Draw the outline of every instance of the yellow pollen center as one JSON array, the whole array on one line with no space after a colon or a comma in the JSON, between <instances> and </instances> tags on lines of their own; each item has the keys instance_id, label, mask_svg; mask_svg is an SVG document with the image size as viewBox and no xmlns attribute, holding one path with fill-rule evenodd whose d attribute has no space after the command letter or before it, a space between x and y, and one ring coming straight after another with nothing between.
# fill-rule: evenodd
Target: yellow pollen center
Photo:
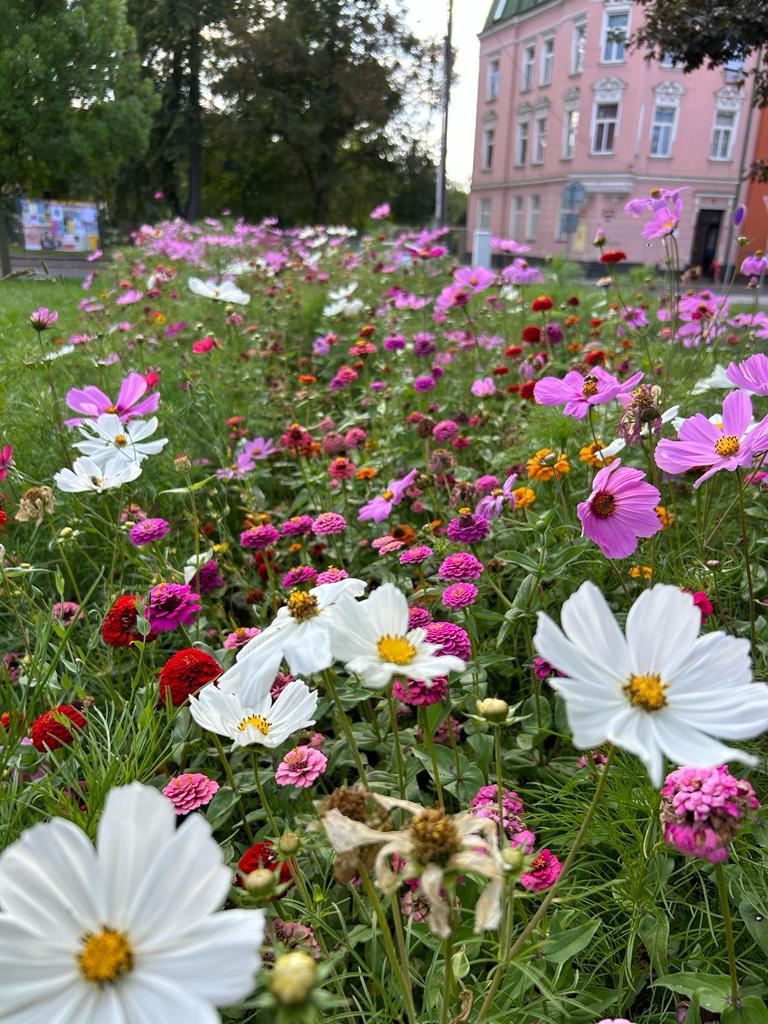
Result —
<instances>
[{"instance_id":1,"label":"yellow pollen center","mask_svg":"<svg viewBox=\"0 0 768 1024\"><path fill-rule=\"evenodd\" d=\"M265 736L269 734L270 728L270 724L266 718L260 715L252 714L241 720L238 726L239 733L243 731L251 725Z\"/></svg>"},{"instance_id":2,"label":"yellow pollen center","mask_svg":"<svg viewBox=\"0 0 768 1024\"><path fill-rule=\"evenodd\" d=\"M125 446L128 442L126 435L122 434L117 434L114 439L114 443L119 446Z\"/></svg>"},{"instance_id":3,"label":"yellow pollen center","mask_svg":"<svg viewBox=\"0 0 768 1024\"><path fill-rule=\"evenodd\" d=\"M469 507L464 507L459 509L459 515L464 517L471 516L472 512Z\"/></svg>"},{"instance_id":4,"label":"yellow pollen center","mask_svg":"<svg viewBox=\"0 0 768 1024\"><path fill-rule=\"evenodd\" d=\"M716 451L720 456L729 457L738 454L740 448L739 439L734 435L727 435L717 440L714 446Z\"/></svg>"},{"instance_id":5,"label":"yellow pollen center","mask_svg":"<svg viewBox=\"0 0 768 1024\"><path fill-rule=\"evenodd\" d=\"M606 491L601 491L596 494L591 503L591 511L600 518L606 518L610 516L615 512L616 502L614 496Z\"/></svg>"},{"instance_id":6,"label":"yellow pollen center","mask_svg":"<svg viewBox=\"0 0 768 1024\"><path fill-rule=\"evenodd\" d=\"M133 970L133 951L128 939L124 933L105 927L99 934L86 934L82 950L77 959L81 973L88 981L99 984L116 981L120 976Z\"/></svg>"},{"instance_id":7,"label":"yellow pollen center","mask_svg":"<svg viewBox=\"0 0 768 1024\"><path fill-rule=\"evenodd\" d=\"M288 601L288 606L291 616L298 621L305 621L313 617L318 614L317 603L317 599L313 594L298 590L293 590L289 596Z\"/></svg>"},{"instance_id":8,"label":"yellow pollen center","mask_svg":"<svg viewBox=\"0 0 768 1024\"><path fill-rule=\"evenodd\" d=\"M383 661L398 665L407 665L412 662L416 654L416 649L405 639L401 637L385 636L378 641L377 647L379 655Z\"/></svg>"},{"instance_id":9,"label":"yellow pollen center","mask_svg":"<svg viewBox=\"0 0 768 1024\"><path fill-rule=\"evenodd\" d=\"M382 497L387 501L391 500L394 496L394 492L390 490L388 490L383 493Z\"/></svg>"},{"instance_id":10,"label":"yellow pollen center","mask_svg":"<svg viewBox=\"0 0 768 1024\"><path fill-rule=\"evenodd\" d=\"M591 375L584 377L584 380L582 392L584 397L590 397L595 395L598 390L598 379Z\"/></svg>"},{"instance_id":11,"label":"yellow pollen center","mask_svg":"<svg viewBox=\"0 0 768 1024\"><path fill-rule=\"evenodd\" d=\"M499 496L503 495L503 490L500 488L496 488L491 491L492 496Z\"/></svg>"},{"instance_id":12,"label":"yellow pollen center","mask_svg":"<svg viewBox=\"0 0 768 1024\"><path fill-rule=\"evenodd\" d=\"M656 711L665 706L667 702L664 692L667 688L666 684L662 684L660 675L656 674L631 675L629 681L623 688L625 693L632 704L647 711Z\"/></svg>"},{"instance_id":13,"label":"yellow pollen center","mask_svg":"<svg viewBox=\"0 0 768 1024\"><path fill-rule=\"evenodd\" d=\"M106 413L114 414L118 412L118 410L117 406L111 405L106 408Z\"/></svg>"}]
</instances>

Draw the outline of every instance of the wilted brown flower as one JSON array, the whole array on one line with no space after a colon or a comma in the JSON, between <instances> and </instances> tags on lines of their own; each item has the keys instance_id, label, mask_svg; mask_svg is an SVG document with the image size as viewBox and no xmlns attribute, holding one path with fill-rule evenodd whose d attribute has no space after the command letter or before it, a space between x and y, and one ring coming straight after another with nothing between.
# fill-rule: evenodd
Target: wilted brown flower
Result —
<instances>
[{"instance_id":1,"label":"wilted brown flower","mask_svg":"<svg viewBox=\"0 0 768 1024\"><path fill-rule=\"evenodd\" d=\"M16 521L21 522L35 521L40 524L46 514L52 514L56 505L52 488L45 486L29 488L21 497L16 515Z\"/></svg>"}]
</instances>

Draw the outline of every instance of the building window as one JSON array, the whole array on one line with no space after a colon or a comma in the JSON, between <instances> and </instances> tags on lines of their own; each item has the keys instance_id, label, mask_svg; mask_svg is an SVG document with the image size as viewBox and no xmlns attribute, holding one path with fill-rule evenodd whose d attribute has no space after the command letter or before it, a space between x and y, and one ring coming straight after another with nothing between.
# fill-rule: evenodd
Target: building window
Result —
<instances>
[{"instance_id":1,"label":"building window","mask_svg":"<svg viewBox=\"0 0 768 1024\"><path fill-rule=\"evenodd\" d=\"M537 117L535 123L535 131L532 163L541 165L544 161L547 139L547 117Z\"/></svg>"},{"instance_id":2,"label":"building window","mask_svg":"<svg viewBox=\"0 0 768 1024\"><path fill-rule=\"evenodd\" d=\"M657 105L654 109L651 127L651 137L650 152L652 156L661 157L667 157L671 154L676 118L677 108L672 106Z\"/></svg>"},{"instance_id":3,"label":"building window","mask_svg":"<svg viewBox=\"0 0 768 1024\"><path fill-rule=\"evenodd\" d=\"M535 42L526 46L523 53L522 72L522 91L528 91L532 89L534 84L535 67L536 59L536 51Z\"/></svg>"},{"instance_id":4,"label":"building window","mask_svg":"<svg viewBox=\"0 0 768 1024\"><path fill-rule=\"evenodd\" d=\"M501 65L500 58L492 58L488 64L487 97L488 101L494 101L498 98L500 86L500 71Z\"/></svg>"},{"instance_id":5,"label":"building window","mask_svg":"<svg viewBox=\"0 0 768 1024\"><path fill-rule=\"evenodd\" d=\"M493 165L493 161L495 141L495 124L488 124L483 128L482 147L482 170L487 171L491 169Z\"/></svg>"},{"instance_id":6,"label":"building window","mask_svg":"<svg viewBox=\"0 0 768 1024\"><path fill-rule=\"evenodd\" d=\"M630 12L626 11L609 11L605 14L603 28L602 63L620 63L625 60L626 50L626 44L629 32Z\"/></svg>"},{"instance_id":7,"label":"building window","mask_svg":"<svg viewBox=\"0 0 768 1024\"><path fill-rule=\"evenodd\" d=\"M571 74L575 75L583 72L584 68L587 30L587 23L581 22L574 25L571 60Z\"/></svg>"},{"instance_id":8,"label":"building window","mask_svg":"<svg viewBox=\"0 0 768 1024\"><path fill-rule=\"evenodd\" d=\"M564 125L563 154L563 159L570 159L574 156L578 131L580 114L578 109L566 110Z\"/></svg>"},{"instance_id":9,"label":"building window","mask_svg":"<svg viewBox=\"0 0 768 1024\"><path fill-rule=\"evenodd\" d=\"M552 80L554 64L554 55L555 41L554 37L549 37L544 39L542 47L541 68L540 84L543 86L551 84Z\"/></svg>"},{"instance_id":10,"label":"building window","mask_svg":"<svg viewBox=\"0 0 768 1024\"><path fill-rule=\"evenodd\" d=\"M740 85L745 81L744 63L744 59L734 59L724 64L724 74L725 82L729 84Z\"/></svg>"},{"instance_id":11,"label":"building window","mask_svg":"<svg viewBox=\"0 0 768 1024\"><path fill-rule=\"evenodd\" d=\"M512 200L510 219L510 235L512 239L518 240L522 237L523 223L523 197L519 195L515 195Z\"/></svg>"},{"instance_id":12,"label":"building window","mask_svg":"<svg viewBox=\"0 0 768 1024\"><path fill-rule=\"evenodd\" d=\"M494 12L493 20L499 20L503 16L506 6L507 0L499 0Z\"/></svg>"},{"instance_id":13,"label":"building window","mask_svg":"<svg viewBox=\"0 0 768 1024\"><path fill-rule=\"evenodd\" d=\"M731 160L733 146L735 138L736 112L719 110L715 114L711 150L711 158L717 160Z\"/></svg>"},{"instance_id":14,"label":"building window","mask_svg":"<svg viewBox=\"0 0 768 1024\"><path fill-rule=\"evenodd\" d=\"M521 167L527 163L528 155L528 148L530 129L529 122L525 120L518 121L516 144L516 164Z\"/></svg>"},{"instance_id":15,"label":"building window","mask_svg":"<svg viewBox=\"0 0 768 1024\"><path fill-rule=\"evenodd\" d=\"M592 152L596 154L609 154L613 152L618 120L619 103L597 103L595 110Z\"/></svg>"},{"instance_id":16,"label":"building window","mask_svg":"<svg viewBox=\"0 0 768 1024\"><path fill-rule=\"evenodd\" d=\"M684 66L681 62L675 60L671 55L664 53L661 58L660 63L660 67L666 69L682 70Z\"/></svg>"},{"instance_id":17,"label":"building window","mask_svg":"<svg viewBox=\"0 0 768 1024\"><path fill-rule=\"evenodd\" d=\"M529 197L528 203L526 229L526 239L533 240L537 238L539 229L540 199L539 195L533 195Z\"/></svg>"},{"instance_id":18,"label":"building window","mask_svg":"<svg viewBox=\"0 0 768 1024\"><path fill-rule=\"evenodd\" d=\"M479 200L478 215L478 229L487 231L491 229L491 220L492 202L490 198L484 198Z\"/></svg>"}]
</instances>

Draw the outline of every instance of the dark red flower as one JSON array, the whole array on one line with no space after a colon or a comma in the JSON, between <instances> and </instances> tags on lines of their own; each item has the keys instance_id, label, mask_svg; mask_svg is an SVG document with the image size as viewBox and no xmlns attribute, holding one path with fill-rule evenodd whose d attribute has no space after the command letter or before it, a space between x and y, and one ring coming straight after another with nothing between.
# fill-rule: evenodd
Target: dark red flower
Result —
<instances>
[{"instance_id":1,"label":"dark red flower","mask_svg":"<svg viewBox=\"0 0 768 1024\"><path fill-rule=\"evenodd\" d=\"M596 349L584 355L584 361L587 365L592 366L599 364L604 365L607 359L607 354L605 350L600 349Z\"/></svg>"},{"instance_id":2,"label":"dark red flower","mask_svg":"<svg viewBox=\"0 0 768 1024\"><path fill-rule=\"evenodd\" d=\"M539 296L533 300L531 304L531 310L535 312L544 312L553 308L554 302L552 298L548 296Z\"/></svg>"},{"instance_id":3,"label":"dark red flower","mask_svg":"<svg viewBox=\"0 0 768 1024\"><path fill-rule=\"evenodd\" d=\"M521 346L515 345L509 345L505 350L505 355L508 357L515 357L521 355L523 350Z\"/></svg>"},{"instance_id":4,"label":"dark red flower","mask_svg":"<svg viewBox=\"0 0 768 1024\"><path fill-rule=\"evenodd\" d=\"M522 332L522 339L526 342L532 344L538 344L541 339L541 332L539 327L535 326L526 326Z\"/></svg>"},{"instance_id":5,"label":"dark red flower","mask_svg":"<svg viewBox=\"0 0 768 1024\"><path fill-rule=\"evenodd\" d=\"M6 512L2 509L0 509L0 531L7 525L8 517Z\"/></svg>"},{"instance_id":6,"label":"dark red flower","mask_svg":"<svg viewBox=\"0 0 768 1024\"><path fill-rule=\"evenodd\" d=\"M183 704L191 694L195 693L203 686L221 675L222 669L218 662L207 652L194 648L187 648L179 651L171 656L160 671L160 699L163 704L169 699L173 706L177 707Z\"/></svg>"},{"instance_id":7,"label":"dark red flower","mask_svg":"<svg viewBox=\"0 0 768 1024\"><path fill-rule=\"evenodd\" d=\"M31 738L36 749L41 752L48 750L52 751L72 743L74 739L72 731L62 722L55 717L68 719L76 729L84 729L86 722L85 718L79 710L70 705L61 705L41 715L33 724L31 730Z\"/></svg>"},{"instance_id":8,"label":"dark red flower","mask_svg":"<svg viewBox=\"0 0 768 1024\"><path fill-rule=\"evenodd\" d=\"M611 264L620 262L627 259L626 252L619 250L615 251L607 251L602 254L599 261L604 264Z\"/></svg>"},{"instance_id":9,"label":"dark red flower","mask_svg":"<svg viewBox=\"0 0 768 1024\"><path fill-rule=\"evenodd\" d=\"M114 647L128 647L138 640L150 641L156 639L156 633L150 632L146 637L142 637L138 630L137 625L136 595L128 594L117 598L108 612L102 625L101 634L104 641Z\"/></svg>"},{"instance_id":10,"label":"dark red flower","mask_svg":"<svg viewBox=\"0 0 768 1024\"><path fill-rule=\"evenodd\" d=\"M255 844L245 851L238 863L239 873L236 877L236 885L242 887L241 875L245 876L258 869L267 869L273 872L279 869L279 883L284 884L292 882L291 868L287 861L279 861L272 842L267 840Z\"/></svg>"},{"instance_id":11,"label":"dark red flower","mask_svg":"<svg viewBox=\"0 0 768 1024\"><path fill-rule=\"evenodd\" d=\"M509 373L509 367L502 365L494 367L492 371L494 375L505 375Z\"/></svg>"},{"instance_id":12,"label":"dark red flower","mask_svg":"<svg viewBox=\"0 0 768 1024\"><path fill-rule=\"evenodd\" d=\"M529 380L521 385L519 393L521 398L530 400L534 398L534 393L535 381Z\"/></svg>"}]
</instances>

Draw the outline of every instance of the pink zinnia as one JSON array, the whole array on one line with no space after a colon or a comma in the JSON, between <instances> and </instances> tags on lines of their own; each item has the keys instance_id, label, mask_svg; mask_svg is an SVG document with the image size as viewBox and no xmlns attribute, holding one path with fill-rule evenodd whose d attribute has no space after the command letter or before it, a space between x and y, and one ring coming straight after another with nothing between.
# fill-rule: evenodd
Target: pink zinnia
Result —
<instances>
[{"instance_id":1,"label":"pink zinnia","mask_svg":"<svg viewBox=\"0 0 768 1024\"><path fill-rule=\"evenodd\" d=\"M316 585L339 582L349 578L349 574L346 570L331 566L319 574L316 581Z\"/></svg>"},{"instance_id":2,"label":"pink zinnia","mask_svg":"<svg viewBox=\"0 0 768 1024\"><path fill-rule=\"evenodd\" d=\"M218 783L201 773L185 773L171 779L168 784L164 787L163 792L174 805L177 815L185 815L209 803L220 787Z\"/></svg>"},{"instance_id":3,"label":"pink zinnia","mask_svg":"<svg viewBox=\"0 0 768 1024\"><path fill-rule=\"evenodd\" d=\"M170 524L165 520L161 518L145 518L132 526L129 532L129 537L132 544L136 546L144 546L163 538L170 532Z\"/></svg>"},{"instance_id":4,"label":"pink zinnia","mask_svg":"<svg viewBox=\"0 0 768 1024\"><path fill-rule=\"evenodd\" d=\"M282 586L289 589L305 582L314 582L317 577L317 570L312 566L305 565L292 568L285 573L282 579Z\"/></svg>"},{"instance_id":5,"label":"pink zinnia","mask_svg":"<svg viewBox=\"0 0 768 1024\"><path fill-rule=\"evenodd\" d=\"M459 582L449 585L442 594L441 601L444 606L451 609L461 609L470 606L476 601L478 594L478 589L474 584L465 582Z\"/></svg>"},{"instance_id":6,"label":"pink zinnia","mask_svg":"<svg viewBox=\"0 0 768 1024\"><path fill-rule=\"evenodd\" d=\"M522 886L529 891L538 892L551 887L557 880L562 870L562 865L558 858L548 849L543 849L534 860L529 871L519 876Z\"/></svg>"},{"instance_id":7,"label":"pink zinnia","mask_svg":"<svg viewBox=\"0 0 768 1024\"><path fill-rule=\"evenodd\" d=\"M362 521L372 520L377 523L381 522L387 519L393 508L401 502L407 490L415 481L418 474L418 469L413 469L400 480L391 480L383 494L374 498L363 506L358 513L358 519Z\"/></svg>"},{"instance_id":8,"label":"pink zinnia","mask_svg":"<svg viewBox=\"0 0 768 1024\"><path fill-rule=\"evenodd\" d=\"M727 372L728 379L737 387L763 397L768 396L768 356L762 353L756 353L740 363L730 363Z\"/></svg>"},{"instance_id":9,"label":"pink zinnia","mask_svg":"<svg viewBox=\"0 0 768 1024\"><path fill-rule=\"evenodd\" d=\"M225 638L223 643L223 647L228 650L236 650L243 647L254 637L259 635L261 631L258 627L239 627L228 634Z\"/></svg>"},{"instance_id":10,"label":"pink zinnia","mask_svg":"<svg viewBox=\"0 0 768 1024\"><path fill-rule=\"evenodd\" d=\"M464 551L446 556L440 566L438 572L439 578L443 581L470 581L479 578L482 574L485 568L482 562L473 555Z\"/></svg>"},{"instance_id":11,"label":"pink zinnia","mask_svg":"<svg viewBox=\"0 0 768 1024\"><path fill-rule=\"evenodd\" d=\"M401 564L421 564L433 555L433 550L425 545L417 545L401 553L399 560Z\"/></svg>"},{"instance_id":12,"label":"pink zinnia","mask_svg":"<svg viewBox=\"0 0 768 1024\"><path fill-rule=\"evenodd\" d=\"M700 412L685 420L680 428L677 440L664 438L659 441L655 454L656 463L663 471L675 475L695 468L709 467L694 483L695 489L720 470L734 471L751 463L755 455L768 450L768 416L764 417L754 429L748 430L752 417L752 401L743 391L735 391L727 395L723 403L721 430Z\"/></svg>"},{"instance_id":13,"label":"pink zinnia","mask_svg":"<svg viewBox=\"0 0 768 1024\"><path fill-rule=\"evenodd\" d=\"M393 684L392 695L403 703L412 706L427 706L445 700L448 695L448 682L446 677L436 677L430 680L421 680L409 679L405 681L398 680Z\"/></svg>"},{"instance_id":14,"label":"pink zinnia","mask_svg":"<svg viewBox=\"0 0 768 1024\"><path fill-rule=\"evenodd\" d=\"M468 633L460 626L453 623L440 621L426 623L426 643L439 645L439 650L433 653L437 655L454 655L468 662L471 658L471 645ZM409 628L414 628L409 622Z\"/></svg>"},{"instance_id":15,"label":"pink zinnia","mask_svg":"<svg viewBox=\"0 0 768 1024\"><path fill-rule=\"evenodd\" d=\"M622 558L630 555L637 549L639 537L651 537L663 528L655 509L660 501L660 494L657 488L647 482L643 471L629 467L622 467L618 458L613 464L600 470L594 478L592 493L588 499L577 506L577 514L582 523L584 534L597 543L607 558Z\"/></svg>"},{"instance_id":16,"label":"pink zinnia","mask_svg":"<svg viewBox=\"0 0 768 1024\"><path fill-rule=\"evenodd\" d=\"M409 610L408 631L418 628L425 628L431 621L430 613L427 609L420 607L411 607Z\"/></svg>"},{"instance_id":17,"label":"pink zinnia","mask_svg":"<svg viewBox=\"0 0 768 1024\"><path fill-rule=\"evenodd\" d=\"M276 528L268 524L247 529L241 532L240 537L240 543L242 547L261 550L277 542L280 538L280 534Z\"/></svg>"},{"instance_id":18,"label":"pink zinnia","mask_svg":"<svg viewBox=\"0 0 768 1024\"><path fill-rule=\"evenodd\" d=\"M486 517L480 514L474 514L468 509L460 509L458 517L451 520L448 525L447 532L448 539L455 543L475 543L484 539L490 531L490 522Z\"/></svg>"},{"instance_id":19,"label":"pink zinnia","mask_svg":"<svg viewBox=\"0 0 768 1024\"><path fill-rule=\"evenodd\" d=\"M296 536L308 534L312 532L313 517L306 515L298 515L291 518L283 523L280 529L281 536Z\"/></svg>"},{"instance_id":20,"label":"pink zinnia","mask_svg":"<svg viewBox=\"0 0 768 1024\"><path fill-rule=\"evenodd\" d=\"M315 534L319 536L328 536L338 534L344 532L347 528L347 523L345 517L339 513L331 512L324 512L317 516L312 523L312 529Z\"/></svg>"},{"instance_id":21,"label":"pink zinnia","mask_svg":"<svg viewBox=\"0 0 768 1024\"><path fill-rule=\"evenodd\" d=\"M188 625L193 622L196 615L202 608L199 594L193 593L190 586L185 584L162 583L152 588L148 599L146 615L154 632L176 629L179 625Z\"/></svg>"},{"instance_id":22,"label":"pink zinnia","mask_svg":"<svg viewBox=\"0 0 768 1024\"><path fill-rule=\"evenodd\" d=\"M66 396L66 404L81 416L67 421L66 426L76 426L84 422L84 419L94 419L106 413L116 414L125 424L132 419L157 412L161 396L158 391L140 401L150 387L142 374L131 372L121 383L117 399L114 403L108 396L97 387L90 385L82 389L73 388L69 390Z\"/></svg>"},{"instance_id":23,"label":"pink zinnia","mask_svg":"<svg viewBox=\"0 0 768 1024\"><path fill-rule=\"evenodd\" d=\"M308 746L299 746L287 752L278 768L274 777L278 785L289 785L299 788L307 788L313 784L319 776L325 772L327 765L327 757L318 749Z\"/></svg>"},{"instance_id":24,"label":"pink zinnia","mask_svg":"<svg viewBox=\"0 0 768 1024\"><path fill-rule=\"evenodd\" d=\"M585 377L578 371L569 371L562 380L552 376L541 378L534 386L534 396L537 403L552 406L563 405L565 414L578 419L584 419L592 406L615 400L619 395L628 393L643 379L643 372L638 372L622 383L615 376L595 365Z\"/></svg>"}]
</instances>

